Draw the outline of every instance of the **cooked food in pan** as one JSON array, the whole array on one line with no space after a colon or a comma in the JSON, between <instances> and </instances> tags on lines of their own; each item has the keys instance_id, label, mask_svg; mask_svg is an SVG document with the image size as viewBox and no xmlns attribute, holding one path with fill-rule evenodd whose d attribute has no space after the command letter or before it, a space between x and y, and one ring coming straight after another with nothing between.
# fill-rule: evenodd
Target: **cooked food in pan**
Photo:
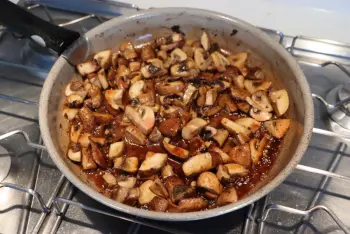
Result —
<instances>
[{"instance_id":1,"label":"cooked food in pan","mask_svg":"<svg viewBox=\"0 0 350 234\"><path fill-rule=\"evenodd\" d=\"M129 42L122 43L116 52L109 50L99 52L90 60L78 65L77 70L81 76L81 80L70 82L65 90L66 100L62 111L70 124L68 158L81 166L83 170L105 195L119 202L144 209L166 212L187 212L213 208L235 202L246 195L259 181L264 179L278 155L281 142L290 125L290 120L284 117L290 104L287 90L275 88L262 69L249 64L247 51L235 54L223 49L209 37L204 31L198 40L190 40L180 33L175 33L168 37L161 37L137 47Z\"/></svg>"}]
</instances>

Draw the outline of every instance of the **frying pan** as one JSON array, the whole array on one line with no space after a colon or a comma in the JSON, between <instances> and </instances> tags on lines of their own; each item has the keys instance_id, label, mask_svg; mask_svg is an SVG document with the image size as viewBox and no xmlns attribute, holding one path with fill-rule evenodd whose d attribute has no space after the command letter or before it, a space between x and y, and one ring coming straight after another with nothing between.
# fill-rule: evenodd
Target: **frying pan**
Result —
<instances>
[{"instance_id":1,"label":"frying pan","mask_svg":"<svg viewBox=\"0 0 350 234\"><path fill-rule=\"evenodd\" d=\"M171 221L187 221L208 218L234 211L250 204L264 196L275 188L290 174L301 159L308 146L314 122L312 98L308 84L303 73L294 59L286 50L266 34L252 25L230 16L206 10L186 8L163 8L146 10L112 19L102 24L82 35L72 31L52 25L35 17L26 11L7 1L0 0L0 21L10 29L18 32L27 37L34 35L40 36L48 47L61 54L52 68L46 80L40 96L39 119L41 133L46 147L52 159L64 175L78 188L92 198L114 209L133 215L151 219ZM124 41L130 41L135 44L140 44L153 38L172 34L171 28L175 25L179 26L181 31L185 33L188 38L199 38L203 28L222 46L234 52L248 51L250 63L263 69L268 80L272 81L277 88L286 88L290 97L290 106L286 117L292 119L291 126L283 141L279 156L264 180L260 181L248 194L236 203L209 210L185 213L162 213L138 209L117 202L102 195L94 184L90 182L80 168L69 160L65 154L69 141L67 133L68 124L62 114L62 104L65 98L64 89L69 82L78 78L75 71L75 64L85 61L95 53L106 49L115 48Z\"/></svg>"}]
</instances>

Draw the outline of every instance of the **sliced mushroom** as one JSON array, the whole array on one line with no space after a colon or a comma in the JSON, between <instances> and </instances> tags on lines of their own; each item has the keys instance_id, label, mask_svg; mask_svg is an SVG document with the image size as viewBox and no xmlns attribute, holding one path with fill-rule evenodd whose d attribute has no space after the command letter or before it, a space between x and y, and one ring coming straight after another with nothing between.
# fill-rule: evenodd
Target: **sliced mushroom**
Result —
<instances>
[{"instance_id":1,"label":"sliced mushroom","mask_svg":"<svg viewBox=\"0 0 350 234\"><path fill-rule=\"evenodd\" d=\"M214 146L210 146L209 149L209 151L210 153L215 152L220 156L223 163L231 163L232 161L231 157L229 155L219 148Z\"/></svg>"},{"instance_id":2,"label":"sliced mushroom","mask_svg":"<svg viewBox=\"0 0 350 234\"><path fill-rule=\"evenodd\" d=\"M168 58L168 56L166 52L167 51L161 50L157 52L157 57L164 61L165 62Z\"/></svg>"},{"instance_id":3,"label":"sliced mushroom","mask_svg":"<svg viewBox=\"0 0 350 234\"><path fill-rule=\"evenodd\" d=\"M201 71L205 71L213 61L211 57L208 57L206 51L205 51L201 48L195 48L194 53L194 60L196 65Z\"/></svg>"},{"instance_id":4,"label":"sliced mushroom","mask_svg":"<svg viewBox=\"0 0 350 234\"><path fill-rule=\"evenodd\" d=\"M198 118L194 118L196 119L193 119L185 125L183 129L182 130L182 137L186 140L190 140L200 133L199 132L208 124L204 119Z\"/></svg>"},{"instance_id":5,"label":"sliced mushroom","mask_svg":"<svg viewBox=\"0 0 350 234\"><path fill-rule=\"evenodd\" d=\"M205 105L207 106L211 106L214 105L215 102L217 97L217 90L215 89L209 89L206 93Z\"/></svg>"},{"instance_id":6,"label":"sliced mushroom","mask_svg":"<svg viewBox=\"0 0 350 234\"><path fill-rule=\"evenodd\" d=\"M165 166L167 159L167 154L150 152L147 152L145 159L141 164L139 169L139 173L144 176L146 176L154 174L158 172L161 168Z\"/></svg>"},{"instance_id":7,"label":"sliced mushroom","mask_svg":"<svg viewBox=\"0 0 350 234\"><path fill-rule=\"evenodd\" d=\"M245 80L244 83L245 89L251 94L253 94L258 91L264 91L268 90L271 86L272 82L268 81L263 81L249 80Z\"/></svg>"},{"instance_id":8,"label":"sliced mushroom","mask_svg":"<svg viewBox=\"0 0 350 234\"><path fill-rule=\"evenodd\" d=\"M165 212L167 210L168 206L168 201L165 199L161 197L156 196L156 197L153 198L149 204L149 205L151 209L152 210L158 212Z\"/></svg>"},{"instance_id":9,"label":"sliced mushroom","mask_svg":"<svg viewBox=\"0 0 350 234\"><path fill-rule=\"evenodd\" d=\"M195 95L197 90L197 88L191 84L188 84L183 96L183 101L185 105L187 105L191 102Z\"/></svg>"},{"instance_id":10,"label":"sliced mushroom","mask_svg":"<svg viewBox=\"0 0 350 234\"><path fill-rule=\"evenodd\" d=\"M174 203L176 203L182 199L194 196L196 192L195 188L194 188L191 186L183 184L175 184L171 190L169 191L173 191L170 194L171 201ZM168 182L168 181L169 180L165 181Z\"/></svg>"},{"instance_id":11,"label":"sliced mushroom","mask_svg":"<svg viewBox=\"0 0 350 234\"><path fill-rule=\"evenodd\" d=\"M154 180L154 182L152 186L150 186L150 190L158 196L165 198L168 198L169 196L167 189L165 187L162 182L162 181L158 178Z\"/></svg>"},{"instance_id":12,"label":"sliced mushroom","mask_svg":"<svg viewBox=\"0 0 350 234\"><path fill-rule=\"evenodd\" d=\"M203 48L207 51L209 50L211 44L210 41L208 34L204 31L203 30L200 40L201 44Z\"/></svg>"},{"instance_id":13,"label":"sliced mushroom","mask_svg":"<svg viewBox=\"0 0 350 234\"><path fill-rule=\"evenodd\" d=\"M69 159L75 162L81 162L82 155L80 150L75 152L71 149L69 149L67 154Z\"/></svg>"},{"instance_id":14,"label":"sliced mushroom","mask_svg":"<svg viewBox=\"0 0 350 234\"><path fill-rule=\"evenodd\" d=\"M124 203L127 198L129 193L129 189L128 188L120 187L119 187L116 193L115 200L121 203Z\"/></svg>"},{"instance_id":15,"label":"sliced mushroom","mask_svg":"<svg viewBox=\"0 0 350 234\"><path fill-rule=\"evenodd\" d=\"M155 58L155 53L151 45L146 45L142 47L141 53L141 57L143 61L147 61L147 60Z\"/></svg>"},{"instance_id":16,"label":"sliced mushroom","mask_svg":"<svg viewBox=\"0 0 350 234\"><path fill-rule=\"evenodd\" d=\"M168 164L164 166L161 172L161 175L163 179L167 179L166 178L174 175L175 174L173 170L173 167L170 165Z\"/></svg>"},{"instance_id":17,"label":"sliced mushroom","mask_svg":"<svg viewBox=\"0 0 350 234\"><path fill-rule=\"evenodd\" d=\"M90 140L102 146L106 144L107 140L106 138L102 137L90 136L90 138L89 136Z\"/></svg>"},{"instance_id":18,"label":"sliced mushroom","mask_svg":"<svg viewBox=\"0 0 350 234\"><path fill-rule=\"evenodd\" d=\"M153 77L160 76L167 74L167 70L164 68L163 61L159 59L155 58L156 59L151 59L147 60L147 65L142 67L140 71L145 78L149 78Z\"/></svg>"},{"instance_id":19,"label":"sliced mushroom","mask_svg":"<svg viewBox=\"0 0 350 234\"><path fill-rule=\"evenodd\" d=\"M260 110L262 111L269 112L273 111L273 109L268 98L265 91L258 91L254 93L251 98L249 97L247 97L246 101L255 108Z\"/></svg>"},{"instance_id":20,"label":"sliced mushroom","mask_svg":"<svg viewBox=\"0 0 350 234\"><path fill-rule=\"evenodd\" d=\"M71 125L70 132L70 138L71 142L77 143L80 135L83 129L83 126L81 125Z\"/></svg>"},{"instance_id":21,"label":"sliced mushroom","mask_svg":"<svg viewBox=\"0 0 350 234\"><path fill-rule=\"evenodd\" d=\"M284 114L288 110L289 106L289 97L287 92L285 89L281 89L283 90L274 91L269 94L269 97L273 105L274 111L276 112L277 116L280 116Z\"/></svg>"},{"instance_id":22,"label":"sliced mushroom","mask_svg":"<svg viewBox=\"0 0 350 234\"><path fill-rule=\"evenodd\" d=\"M177 131L178 132L180 128L180 124L181 124L179 119L177 118L170 118L163 121L159 124L159 131L164 135L169 137L173 137L177 135Z\"/></svg>"},{"instance_id":23,"label":"sliced mushroom","mask_svg":"<svg viewBox=\"0 0 350 234\"><path fill-rule=\"evenodd\" d=\"M122 100L124 92L124 89L118 89L116 90L106 90L105 93L105 97L109 105L114 109L118 110L123 109Z\"/></svg>"},{"instance_id":24,"label":"sliced mushroom","mask_svg":"<svg viewBox=\"0 0 350 234\"><path fill-rule=\"evenodd\" d=\"M233 99L240 101L245 101L247 97L251 96L250 95L246 90L237 88L236 87L232 87L234 88L231 88L231 95Z\"/></svg>"},{"instance_id":25,"label":"sliced mushroom","mask_svg":"<svg viewBox=\"0 0 350 234\"><path fill-rule=\"evenodd\" d=\"M207 88L205 86L201 86L199 89L199 97L197 99L197 105L200 106L204 106L206 98L206 96Z\"/></svg>"},{"instance_id":26,"label":"sliced mushroom","mask_svg":"<svg viewBox=\"0 0 350 234\"><path fill-rule=\"evenodd\" d=\"M211 126L208 126L204 127L204 128L201 133L201 137L205 140L208 140L217 134L217 129Z\"/></svg>"},{"instance_id":27,"label":"sliced mushroom","mask_svg":"<svg viewBox=\"0 0 350 234\"><path fill-rule=\"evenodd\" d=\"M251 138L246 134L242 133L238 133L240 134L237 134L235 139L237 140L239 144L244 144L248 142L248 140L249 142Z\"/></svg>"},{"instance_id":28,"label":"sliced mushroom","mask_svg":"<svg viewBox=\"0 0 350 234\"><path fill-rule=\"evenodd\" d=\"M176 94L182 92L185 88L185 84L181 81L175 81L173 82L159 83L155 85L156 90L159 95L167 95Z\"/></svg>"},{"instance_id":29,"label":"sliced mushroom","mask_svg":"<svg viewBox=\"0 0 350 234\"><path fill-rule=\"evenodd\" d=\"M117 184L121 187L128 188L130 189L135 187L137 179L134 177L128 177L124 178L124 179L117 182Z\"/></svg>"},{"instance_id":30,"label":"sliced mushroom","mask_svg":"<svg viewBox=\"0 0 350 234\"><path fill-rule=\"evenodd\" d=\"M110 67L112 59L112 51L110 50L106 50L99 52L96 55L95 53L94 60L98 63L101 68L108 69Z\"/></svg>"},{"instance_id":31,"label":"sliced mushroom","mask_svg":"<svg viewBox=\"0 0 350 234\"><path fill-rule=\"evenodd\" d=\"M217 142L220 147L222 147L226 140L229 134L230 133L226 130L222 129L218 129L216 134L213 137L213 139Z\"/></svg>"},{"instance_id":32,"label":"sliced mushroom","mask_svg":"<svg viewBox=\"0 0 350 234\"><path fill-rule=\"evenodd\" d=\"M106 169L108 165L106 160L102 153L98 147L96 143L92 142L90 142L91 146L92 157L93 159L102 169Z\"/></svg>"},{"instance_id":33,"label":"sliced mushroom","mask_svg":"<svg viewBox=\"0 0 350 234\"><path fill-rule=\"evenodd\" d=\"M291 121L289 120L291 119L279 119L277 120L273 120L265 122L264 125L268 132L273 136L277 138L282 138L286 133L290 126Z\"/></svg>"},{"instance_id":34,"label":"sliced mushroom","mask_svg":"<svg viewBox=\"0 0 350 234\"><path fill-rule=\"evenodd\" d=\"M223 186L222 186L217 178L214 173L207 171L200 174L197 179L196 186L217 195L221 194L222 190L223 190Z\"/></svg>"},{"instance_id":35,"label":"sliced mushroom","mask_svg":"<svg viewBox=\"0 0 350 234\"><path fill-rule=\"evenodd\" d=\"M83 105L84 98L77 94L72 94L67 97L67 99L68 107L70 108L74 108L81 107L82 103Z\"/></svg>"},{"instance_id":36,"label":"sliced mushroom","mask_svg":"<svg viewBox=\"0 0 350 234\"><path fill-rule=\"evenodd\" d=\"M161 141L161 140L163 137L161 133L158 129L157 127L154 127L152 131L149 136L149 140L153 142L157 142Z\"/></svg>"},{"instance_id":37,"label":"sliced mushroom","mask_svg":"<svg viewBox=\"0 0 350 234\"><path fill-rule=\"evenodd\" d=\"M67 108L63 109L63 114L65 118L69 120L73 120L77 114L79 110L79 109L70 108Z\"/></svg>"},{"instance_id":38,"label":"sliced mushroom","mask_svg":"<svg viewBox=\"0 0 350 234\"><path fill-rule=\"evenodd\" d=\"M244 89L245 88L244 83L244 77L241 75L237 75L239 76L234 76L232 79L235 85L236 86L240 89Z\"/></svg>"},{"instance_id":39,"label":"sliced mushroom","mask_svg":"<svg viewBox=\"0 0 350 234\"><path fill-rule=\"evenodd\" d=\"M215 166L212 162L212 157L210 153L203 153L194 156L190 158L184 163L183 162L182 169L183 171L186 176L191 176L209 170Z\"/></svg>"},{"instance_id":40,"label":"sliced mushroom","mask_svg":"<svg viewBox=\"0 0 350 234\"><path fill-rule=\"evenodd\" d=\"M140 129L142 133L148 135L152 130L155 124L155 116L153 111L152 108L144 105L140 105L138 108L134 108L130 105L125 108L125 114L130 120L130 121Z\"/></svg>"},{"instance_id":41,"label":"sliced mushroom","mask_svg":"<svg viewBox=\"0 0 350 234\"><path fill-rule=\"evenodd\" d=\"M124 141L119 141L121 142L115 142L111 144L110 144L108 157L111 159L112 159L122 156L125 146L125 145Z\"/></svg>"},{"instance_id":42,"label":"sliced mushroom","mask_svg":"<svg viewBox=\"0 0 350 234\"><path fill-rule=\"evenodd\" d=\"M216 176L221 183L226 184L230 182L231 181L231 177L228 173L228 169L223 165L219 165L217 169Z\"/></svg>"},{"instance_id":43,"label":"sliced mushroom","mask_svg":"<svg viewBox=\"0 0 350 234\"><path fill-rule=\"evenodd\" d=\"M246 118L240 118L235 121L235 123L239 124L239 125L243 126L253 133L254 133L260 128L261 124L261 123L257 121L252 118L248 118L248 117Z\"/></svg>"},{"instance_id":44,"label":"sliced mushroom","mask_svg":"<svg viewBox=\"0 0 350 234\"><path fill-rule=\"evenodd\" d=\"M135 144L140 145L145 145L147 141L147 138L136 126L132 125L128 125L125 129L125 138L129 141Z\"/></svg>"},{"instance_id":45,"label":"sliced mushroom","mask_svg":"<svg viewBox=\"0 0 350 234\"><path fill-rule=\"evenodd\" d=\"M124 171L132 174L136 172L137 172L138 168L138 158L136 157L126 157L122 163L119 168L120 169Z\"/></svg>"},{"instance_id":46,"label":"sliced mushroom","mask_svg":"<svg viewBox=\"0 0 350 234\"><path fill-rule=\"evenodd\" d=\"M100 68L96 62L94 61L87 61L89 62L85 62L77 65L77 69L79 73L83 76L87 75L88 74L93 73L99 70Z\"/></svg>"},{"instance_id":47,"label":"sliced mushroom","mask_svg":"<svg viewBox=\"0 0 350 234\"><path fill-rule=\"evenodd\" d=\"M257 164L260 160L263 155L263 151L264 151L266 144L267 146L268 140L267 135L263 135L265 136L260 140L256 139L256 138L251 140L249 143L250 147L251 157L253 164Z\"/></svg>"},{"instance_id":48,"label":"sliced mushroom","mask_svg":"<svg viewBox=\"0 0 350 234\"><path fill-rule=\"evenodd\" d=\"M92 84L91 88L88 91L88 93L91 98L91 107L93 108L97 108L101 106L102 102L102 95L101 91L99 87L93 84Z\"/></svg>"},{"instance_id":49,"label":"sliced mushroom","mask_svg":"<svg viewBox=\"0 0 350 234\"><path fill-rule=\"evenodd\" d=\"M84 147L82 147L82 156L81 163L83 170L97 169L97 165L94 161L92 157L90 148Z\"/></svg>"},{"instance_id":50,"label":"sliced mushroom","mask_svg":"<svg viewBox=\"0 0 350 234\"><path fill-rule=\"evenodd\" d=\"M230 150L229 155L232 161L245 167L250 167L252 162L251 156L250 145L248 143L234 147Z\"/></svg>"},{"instance_id":51,"label":"sliced mushroom","mask_svg":"<svg viewBox=\"0 0 350 234\"><path fill-rule=\"evenodd\" d=\"M188 78L194 77L199 74L199 70L196 65L193 59L188 58L188 59L172 66L171 65L170 71L171 75L175 77L179 77Z\"/></svg>"},{"instance_id":52,"label":"sliced mushroom","mask_svg":"<svg viewBox=\"0 0 350 234\"><path fill-rule=\"evenodd\" d=\"M248 113L250 109L250 105L246 102L240 102L236 103L236 104L239 110L243 112Z\"/></svg>"},{"instance_id":53,"label":"sliced mushroom","mask_svg":"<svg viewBox=\"0 0 350 234\"><path fill-rule=\"evenodd\" d=\"M153 198L156 197L156 193L155 195L150 189L154 182L152 180L148 180L146 181L140 185L140 190L139 203L142 205L146 204L152 201Z\"/></svg>"},{"instance_id":54,"label":"sliced mushroom","mask_svg":"<svg viewBox=\"0 0 350 234\"><path fill-rule=\"evenodd\" d=\"M89 133L85 133L81 134L78 140L78 143L83 147L88 147L90 144L90 138L91 134Z\"/></svg>"},{"instance_id":55,"label":"sliced mushroom","mask_svg":"<svg viewBox=\"0 0 350 234\"><path fill-rule=\"evenodd\" d=\"M136 72L140 71L141 67L141 63L136 61L132 62L129 63L129 68L131 72Z\"/></svg>"},{"instance_id":56,"label":"sliced mushroom","mask_svg":"<svg viewBox=\"0 0 350 234\"><path fill-rule=\"evenodd\" d=\"M106 74L104 69L101 69L97 74L98 79L103 89L107 89L109 86L109 85Z\"/></svg>"},{"instance_id":57,"label":"sliced mushroom","mask_svg":"<svg viewBox=\"0 0 350 234\"><path fill-rule=\"evenodd\" d=\"M130 205L130 206L134 206L138 201L140 194L140 188L138 187L134 188L129 189L127 198L125 199L124 203Z\"/></svg>"},{"instance_id":58,"label":"sliced mushroom","mask_svg":"<svg viewBox=\"0 0 350 234\"><path fill-rule=\"evenodd\" d=\"M70 83L66 86L65 93L66 96L70 96L72 94L76 94L82 97L83 98L85 98L86 94L86 92L84 90L84 84L80 81L75 81Z\"/></svg>"},{"instance_id":59,"label":"sliced mushroom","mask_svg":"<svg viewBox=\"0 0 350 234\"><path fill-rule=\"evenodd\" d=\"M212 59L215 67L216 67L217 71L222 72L226 71L226 66L230 65L230 63L227 58L220 53L221 52L216 51L212 53L211 56Z\"/></svg>"},{"instance_id":60,"label":"sliced mushroom","mask_svg":"<svg viewBox=\"0 0 350 234\"><path fill-rule=\"evenodd\" d=\"M141 95L144 91L146 87L146 85L145 81L141 80L137 81L132 85L131 86L129 89L129 97L132 99L136 98Z\"/></svg>"},{"instance_id":61,"label":"sliced mushroom","mask_svg":"<svg viewBox=\"0 0 350 234\"><path fill-rule=\"evenodd\" d=\"M242 133L248 135L251 133L247 128L234 122L229 119L225 118L224 117L221 121L221 123L230 133L235 134Z\"/></svg>"},{"instance_id":62,"label":"sliced mushroom","mask_svg":"<svg viewBox=\"0 0 350 234\"><path fill-rule=\"evenodd\" d=\"M136 58L137 56L137 54L133 46L130 42L126 42L120 45L120 50L125 59L129 60L132 59Z\"/></svg>"},{"instance_id":63,"label":"sliced mushroom","mask_svg":"<svg viewBox=\"0 0 350 234\"><path fill-rule=\"evenodd\" d=\"M248 53L246 52L242 52L237 54L231 55L228 58L228 59L231 65L232 65L238 68L244 77L245 76L246 76L248 72L245 65L248 57Z\"/></svg>"},{"instance_id":64,"label":"sliced mushroom","mask_svg":"<svg viewBox=\"0 0 350 234\"><path fill-rule=\"evenodd\" d=\"M115 176L108 172L105 172L102 177L109 186L112 186L117 185L117 178Z\"/></svg>"},{"instance_id":65,"label":"sliced mushroom","mask_svg":"<svg viewBox=\"0 0 350 234\"><path fill-rule=\"evenodd\" d=\"M95 126L95 116L94 118L93 113L87 106L86 108L85 106L81 108L78 113L81 121L82 121L84 128L85 131L88 132L92 132Z\"/></svg>"},{"instance_id":66,"label":"sliced mushroom","mask_svg":"<svg viewBox=\"0 0 350 234\"><path fill-rule=\"evenodd\" d=\"M184 61L187 59L187 55L184 51L179 48L177 48L173 50L170 54L170 58L172 62L172 63L176 63Z\"/></svg>"},{"instance_id":67,"label":"sliced mushroom","mask_svg":"<svg viewBox=\"0 0 350 234\"><path fill-rule=\"evenodd\" d=\"M248 174L249 172L249 170L242 166L243 165L232 163L228 163L230 164L225 164L224 167L228 169L227 170L228 174L232 177L239 176L244 176Z\"/></svg>"},{"instance_id":68,"label":"sliced mushroom","mask_svg":"<svg viewBox=\"0 0 350 234\"><path fill-rule=\"evenodd\" d=\"M186 150L180 147L174 146L176 145L169 144L170 140L169 138L164 138L163 143L163 145L167 152L172 155L182 160L186 160L189 156L189 151Z\"/></svg>"},{"instance_id":69,"label":"sliced mushroom","mask_svg":"<svg viewBox=\"0 0 350 234\"><path fill-rule=\"evenodd\" d=\"M178 207L181 210L179 211L185 212L198 211L204 209L209 205L208 201L207 201L200 197L196 197L198 198L189 198L183 199L179 202Z\"/></svg>"},{"instance_id":70,"label":"sliced mushroom","mask_svg":"<svg viewBox=\"0 0 350 234\"><path fill-rule=\"evenodd\" d=\"M219 206L223 206L228 204L237 202L238 201L238 197L236 189L232 187L228 188L226 188L221 194L218 198L216 202L217 205Z\"/></svg>"},{"instance_id":71,"label":"sliced mushroom","mask_svg":"<svg viewBox=\"0 0 350 234\"><path fill-rule=\"evenodd\" d=\"M106 114L97 112L93 112L92 114L94 117L96 124L101 125L110 124L112 121L114 117L110 114Z\"/></svg>"},{"instance_id":72,"label":"sliced mushroom","mask_svg":"<svg viewBox=\"0 0 350 234\"><path fill-rule=\"evenodd\" d=\"M250 116L254 118L256 120L262 122L262 121L266 121L272 118L272 114L268 112L263 111L259 111L261 110L255 108L251 108L251 110L249 112Z\"/></svg>"}]
</instances>

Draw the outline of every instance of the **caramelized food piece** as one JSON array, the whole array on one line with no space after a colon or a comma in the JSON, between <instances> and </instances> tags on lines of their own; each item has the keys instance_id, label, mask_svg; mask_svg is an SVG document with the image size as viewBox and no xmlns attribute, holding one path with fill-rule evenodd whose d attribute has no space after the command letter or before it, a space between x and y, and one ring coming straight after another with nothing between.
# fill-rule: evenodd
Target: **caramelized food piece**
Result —
<instances>
[{"instance_id":1,"label":"caramelized food piece","mask_svg":"<svg viewBox=\"0 0 350 234\"><path fill-rule=\"evenodd\" d=\"M282 138L286 133L290 126L290 122L292 122L288 119L277 119L279 120L274 120L265 122L264 125L265 127L271 135L277 138Z\"/></svg>"},{"instance_id":2,"label":"caramelized food piece","mask_svg":"<svg viewBox=\"0 0 350 234\"><path fill-rule=\"evenodd\" d=\"M158 125L159 130L163 135L168 137L172 137L176 136L178 131L179 131L180 127L180 120L177 118L170 118L161 122L159 126Z\"/></svg>"},{"instance_id":3,"label":"caramelized food piece","mask_svg":"<svg viewBox=\"0 0 350 234\"><path fill-rule=\"evenodd\" d=\"M284 114L288 110L289 104L289 97L287 91L284 89L276 91L270 93L269 96L270 99L272 103L274 109L277 115L280 116Z\"/></svg>"}]
</instances>

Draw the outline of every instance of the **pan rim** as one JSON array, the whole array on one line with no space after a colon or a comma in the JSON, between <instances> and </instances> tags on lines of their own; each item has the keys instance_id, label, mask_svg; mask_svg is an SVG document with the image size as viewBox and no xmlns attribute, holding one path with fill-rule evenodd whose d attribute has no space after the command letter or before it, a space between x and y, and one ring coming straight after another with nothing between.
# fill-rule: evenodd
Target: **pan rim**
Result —
<instances>
[{"instance_id":1,"label":"pan rim","mask_svg":"<svg viewBox=\"0 0 350 234\"><path fill-rule=\"evenodd\" d=\"M169 221L190 221L204 219L219 216L242 208L256 201L264 196L280 185L299 163L307 148L312 134L312 130L314 122L314 109L310 89L307 81L297 62L285 49L266 34L256 27L234 17L212 11L195 8L157 8L137 12L137 13L118 17L110 20L94 28L86 33L87 37L92 36L104 31L104 28L109 28L131 19L143 19L153 15L159 15L169 13L179 13L184 12L200 16L211 17L215 20L223 20L229 23L233 23L249 31L257 38L263 41L282 58L291 70L300 86L305 106L304 128L300 141L292 158L285 168L268 183L254 193L240 200L236 203L213 209L202 211L183 213L164 213L144 210L119 203L104 196L79 179L66 165L59 152L55 149L49 129L49 122L47 117L50 93L56 81L58 70L59 72L67 61L61 56L57 60L50 72L45 82L40 96L39 109L39 119L40 129L45 146L52 159L60 170L66 177L71 182L79 189L90 197L107 206L116 210L140 217L156 220Z\"/></svg>"}]
</instances>

